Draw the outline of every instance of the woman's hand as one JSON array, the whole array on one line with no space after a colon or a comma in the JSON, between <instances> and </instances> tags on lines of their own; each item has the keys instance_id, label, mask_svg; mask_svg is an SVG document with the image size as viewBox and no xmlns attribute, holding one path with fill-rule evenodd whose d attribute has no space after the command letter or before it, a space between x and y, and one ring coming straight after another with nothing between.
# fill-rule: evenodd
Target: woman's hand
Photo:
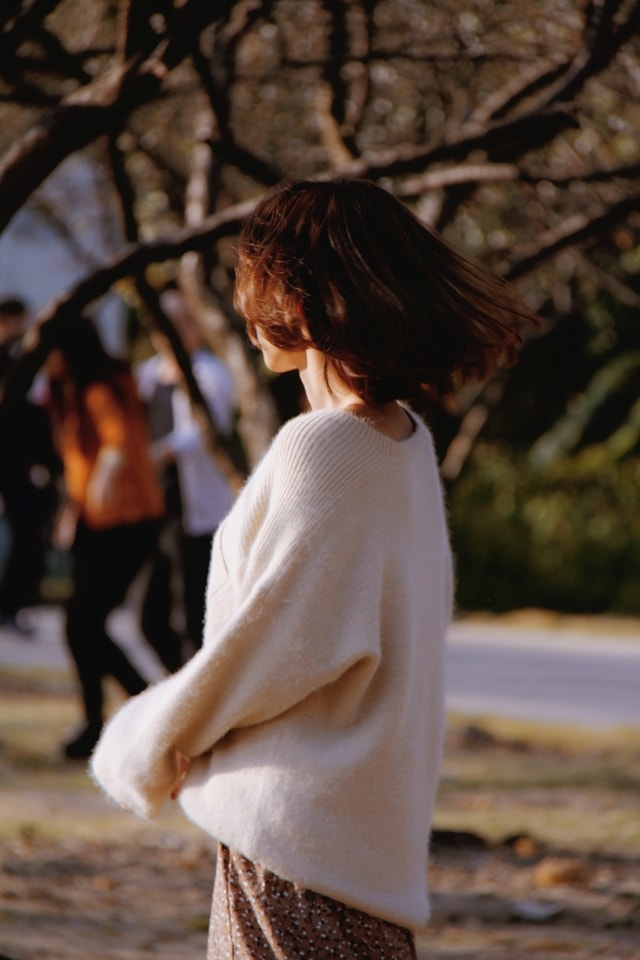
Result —
<instances>
[{"instance_id":1,"label":"woman's hand","mask_svg":"<svg viewBox=\"0 0 640 960\"><path fill-rule=\"evenodd\" d=\"M190 763L190 758L178 751L177 750L178 770L176 780L170 792L170 797L173 801L177 799L181 791L189 771Z\"/></svg>"}]
</instances>

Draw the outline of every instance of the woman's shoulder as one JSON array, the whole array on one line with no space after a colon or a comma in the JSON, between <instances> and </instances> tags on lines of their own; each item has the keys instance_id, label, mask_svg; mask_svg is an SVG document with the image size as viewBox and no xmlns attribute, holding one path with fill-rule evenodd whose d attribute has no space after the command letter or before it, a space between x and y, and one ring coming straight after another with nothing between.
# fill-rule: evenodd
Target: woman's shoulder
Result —
<instances>
[{"instance_id":1,"label":"woman's shoulder","mask_svg":"<svg viewBox=\"0 0 640 960\"><path fill-rule=\"evenodd\" d=\"M273 443L274 450L292 450L307 456L340 460L344 457L356 460L368 460L371 464L377 460L384 462L403 454L409 454L419 446L432 446L432 438L429 429L421 418L411 411L410 416L414 424L414 431L406 440L399 441L390 437L365 419L358 417L345 410L332 409L306 412L287 421L280 429Z\"/></svg>"},{"instance_id":2,"label":"woman's shoulder","mask_svg":"<svg viewBox=\"0 0 640 960\"><path fill-rule=\"evenodd\" d=\"M276 436L276 441L281 444L294 443L313 449L321 450L327 446L335 447L343 443L348 447L372 445L366 441L375 441L377 432L367 427L362 431L362 422L348 411L337 409L327 409L304 412L285 422Z\"/></svg>"},{"instance_id":3,"label":"woman's shoulder","mask_svg":"<svg viewBox=\"0 0 640 960\"><path fill-rule=\"evenodd\" d=\"M269 452L270 473L275 485L289 493L290 489L302 490L314 499L344 497L348 491L362 485L363 478L374 476L376 465L384 467L392 453L389 440L345 411L325 410L307 412L293 418L283 425L274 440Z\"/></svg>"},{"instance_id":4,"label":"woman's shoulder","mask_svg":"<svg viewBox=\"0 0 640 960\"><path fill-rule=\"evenodd\" d=\"M285 422L278 432L272 444L272 455L277 459L294 460L299 468L303 462L309 461L315 465L322 464L327 467L334 462L357 455L362 445L355 419L352 415L343 411L329 410L305 412Z\"/></svg>"},{"instance_id":5,"label":"woman's shoulder","mask_svg":"<svg viewBox=\"0 0 640 960\"><path fill-rule=\"evenodd\" d=\"M303 412L285 421L276 435L276 441L280 442L297 439L303 442L310 438L317 439L327 435L333 428L335 423L334 411L325 410Z\"/></svg>"}]
</instances>

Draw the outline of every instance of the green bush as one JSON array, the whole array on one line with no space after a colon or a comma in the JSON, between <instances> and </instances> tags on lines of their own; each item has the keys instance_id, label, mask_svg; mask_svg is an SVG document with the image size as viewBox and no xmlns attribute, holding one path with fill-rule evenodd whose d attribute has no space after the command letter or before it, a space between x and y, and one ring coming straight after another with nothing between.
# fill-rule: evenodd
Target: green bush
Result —
<instances>
[{"instance_id":1,"label":"green bush","mask_svg":"<svg viewBox=\"0 0 640 960\"><path fill-rule=\"evenodd\" d=\"M515 458L511 450L482 443L475 451L449 498L450 525L457 566L458 608L499 611L533 606L573 613L613 612L640 616L640 460L635 458L620 462L604 462L602 457L584 455L555 461L547 469L534 471L524 459Z\"/></svg>"}]
</instances>

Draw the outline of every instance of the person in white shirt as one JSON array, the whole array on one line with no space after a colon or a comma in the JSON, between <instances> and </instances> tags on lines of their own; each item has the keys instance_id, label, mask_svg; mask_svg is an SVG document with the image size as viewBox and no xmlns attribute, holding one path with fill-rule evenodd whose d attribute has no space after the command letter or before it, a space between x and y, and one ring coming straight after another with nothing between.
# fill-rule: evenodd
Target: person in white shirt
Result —
<instances>
[{"instance_id":1,"label":"person in white shirt","mask_svg":"<svg viewBox=\"0 0 640 960\"><path fill-rule=\"evenodd\" d=\"M219 843L209 936L208 960L292 960L299 957L392 960L416 958L413 934L430 917L426 867L444 730L443 649L453 604L453 571L441 484L430 431L404 401L422 391L445 392L514 358L521 341L521 325L535 317L497 277L471 265L382 188L363 180L285 182L266 196L241 228L234 303L270 371L298 371L311 409L284 424L215 535L208 585L204 646L180 671L126 704L111 720L92 758L92 776L114 800L143 817L154 816L169 798L179 798L185 813Z\"/></svg>"},{"instance_id":2,"label":"person in white shirt","mask_svg":"<svg viewBox=\"0 0 640 960\"><path fill-rule=\"evenodd\" d=\"M151 337L157 353L137 367L136 375L139 392L147 407L151 437L151 452L163 482L167 513L149 575L142 607L141 625L144 635L154 638L154 645L165 667L171 672L181 666L185 655L182 632L193 650L202 645L206 584L213 534L233 503L233 495L228 482L215 461L202 422L195 414L171 345L164 335L155 330ZM235 387L228 367L205 344L199 327L181 291L172 289L161 293L160 304L179 335L191 362L194 375L220 436L231 435L235 408ZM175 624L174 611L182 599L183 623Z\"/></svg>"}]
</instances>

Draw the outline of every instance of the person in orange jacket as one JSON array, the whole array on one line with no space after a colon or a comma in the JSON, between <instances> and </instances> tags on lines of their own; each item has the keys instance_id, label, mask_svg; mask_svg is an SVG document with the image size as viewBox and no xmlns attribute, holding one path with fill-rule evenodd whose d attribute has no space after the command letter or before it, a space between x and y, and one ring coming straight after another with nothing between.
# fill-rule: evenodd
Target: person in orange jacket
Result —
<instances>
[{"instance_id":1,"label":"person in orange jacket","mask_svg":"<svg viewBox=\"0 0 640 960\"><path fill-rule=\"evenodd\" d=\"M78 674L85 716L84 726L63 748L67 758L87 758L98 739L103 723L103 679L111 674L130 696L140 692L148 683L106 631L106 618L124 600L126 593L153 550L164 511L163 497L149 452L146 416L127 362L108 354L93 323L81 317L61 325L46 363L50 387L50 406L54 435L63 467L67 494L77 517L72 550L74 586L66 608L66 640Z\"/></svg>"}]
</instances>

